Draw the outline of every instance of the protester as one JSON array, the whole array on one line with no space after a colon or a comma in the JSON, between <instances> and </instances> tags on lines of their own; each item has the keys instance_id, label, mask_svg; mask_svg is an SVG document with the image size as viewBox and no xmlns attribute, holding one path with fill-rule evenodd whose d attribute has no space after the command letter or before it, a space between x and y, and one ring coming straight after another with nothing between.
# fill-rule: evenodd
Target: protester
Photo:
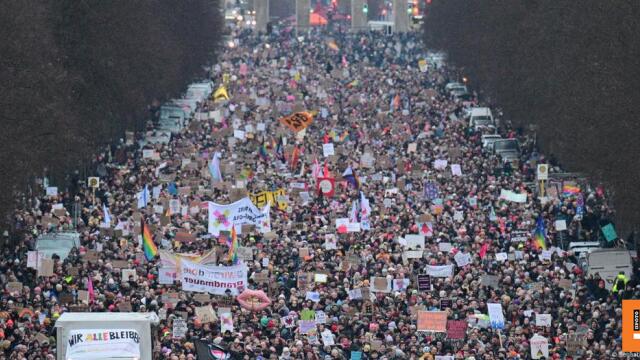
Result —
<instances>
[{"instance_id":1,"label":"protester","mask_svg":"<svg viewBox=\"0 0 640 360\"><path fill-rule=\"evenodd\" d=\"M566 220L565 244L581 235L596 239L602 223L612 222L614 215L602 190L581 186L579 195L550 191L541 201L536 186L536 165L547 162L530 137L503 122L500 134L520 140L522 153L518 162L507 165L481 146L481 133L469 128L464 111L481 101L462 102L448 95L445 84L458 79L456 70L446 65L422 71L418 65L426 53L414 34L347 33L314 31L297 35L285 28L258 37L246 31L235 34L238 45L227 49L210 71L216 86L224 84L230 100L204 102L182 132L173 135L169 144L139 146L125 140L96 157L95 167L100 170L100 187L94 191L77 181L79 192L62 191L56 196L34 196L28 208L16 211L13 224L21 239L2 251L0 279L3 285L0 342L5 359L52 359L56 351L55 320L66 311L118 312L157 312L162 320L155 335L153 359L194 359L199 341L218 346L236 359L434 359L438 355L451 355L455 359L530 359L533 334L548 339L548 359L569 359L578 356L568 345L569 336L582 333L581 359L611 359L621 352L621 304L619 296L605 289L599 278L587 277L574 253L562 250L560 232L555 230L555 220ZM144 255L140 223L144 219L160 252L203 255L214 249L218 265L232 265L227 239L209 234L207 202L226 204L250 194L285 189L270 207L271 232L248 227L238 235L238 247L252 249L249 258L239 252L248 268L249 288L267 293L271 304L260 310L243 308L231 294L212 296L210 303L218 319L203 324L195 309L209 302L195 299L196 292L183 291L180 283L160 284L161 261L159 255L148 262ZM81 234L81 246L66 257L56 257L52 276L39 276L27 263L27 254L40 234L75 229ZM445 310L447 320L466 320L463 339L453 340L443 333L417 331L419 310ZM313 114L313 123L297 134L277 120L302 110ZM417 275L425 275L429 266L452 266L452 276L431 276L427 290L418 286ZM489 303L500 303L504 318L503 329L493 329L486 318ZM635 279L623 278L615 290L635 299L640 293ZM412 233L426 235L423 253L407 252ZM185 316L189 328L183 339L174 339L173 320ZM321 195L317 185L321 178L335 178L333 196ZM232 329L222 332L219 308L230 308ZM215 152L220 152L218 169L223 181L213 181L209 165ZM310 314L319 322L321 310L324 320L302 335L303 316ZM521 203L500 198L502 189L527 197ZM361 224L351 231L335 226L338 218ZM551 326L536 326L536 314L551 314ZM141 209L137 195L147 187L148 204ZM94 290L84 307L78 296L91 286ZM122 260L137 275L122 279ZM336 155L323 156L325 144L332 144ZM22 291L10 291L7 284L21 282ZM467 266L458 266L459 255L469 255ZM73 206L79 206L79 222L74 225ZM171 209L170 199L179 201L177 209ZM453 174L451 165L459 165L460 173ZM104 226L107 210L112 221ZM145 156L153 149L159 156ZM381 291L380 282L391 287Z\"/></svg>"}]
</instances>

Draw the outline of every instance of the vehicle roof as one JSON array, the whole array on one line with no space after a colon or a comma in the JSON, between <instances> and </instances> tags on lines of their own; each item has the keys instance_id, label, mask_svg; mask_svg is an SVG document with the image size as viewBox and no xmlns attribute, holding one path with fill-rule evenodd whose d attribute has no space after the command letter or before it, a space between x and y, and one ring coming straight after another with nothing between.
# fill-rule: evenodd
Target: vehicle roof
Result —
<instances>
[{"instance_id":1,"label":"vehicle roof","mask_svg":"<svg viewBox=\"0 0 640 360\"><path fill-rule=\"evenodd\" d=\"M157 316L155 313L137 313L133 312L127 313L110 312L100 313L97 312L93 313L80 312L82 313L64 312L56 322L56 327L62 326L66 322L96 322L103 321L107 322L122 321L132 322L130 321L144 321L153 322Z\"/></svg>"},{"instance_id":2,"label":"vehicle roof","mask_svg":"<svg viewBox=\"0 0 640 360\"><path fill-rule=\"evenodd\" d=\"M487 115L491 115L491 111L490 108L486 107L473 107L475 108L471 108L470 111L471 116L478 116Z\"/></svg>"}]
</instances>

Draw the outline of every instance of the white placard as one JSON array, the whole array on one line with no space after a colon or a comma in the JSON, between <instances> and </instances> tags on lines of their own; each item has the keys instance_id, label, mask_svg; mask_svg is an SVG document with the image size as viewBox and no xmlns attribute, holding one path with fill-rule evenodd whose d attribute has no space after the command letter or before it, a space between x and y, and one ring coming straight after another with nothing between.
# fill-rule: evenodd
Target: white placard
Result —
<instances>
[{"instance_id":1,"label":"white placard","mask_svg":"<svg viewBox=\"0 0 640 360\"><path fill-rule=\"evenodd\" d=\"M68 337L65 342L67 346L66 351L65 358L72 359L88 359L121 358L140 358L140 345L141 341L140 334L134 329L117 329L73 329L69 330Z\"/></svg>"},{"instance_id":2,"label":"white placard","mask_svg":"<svg viewBox=\"0 0 640 360\"><path fill-rule=\"evenodd\" d=\"M327 143L325 144L323 144L323 153L324 157L335 155L334 143Z\"/></svg>"}]
</instances>

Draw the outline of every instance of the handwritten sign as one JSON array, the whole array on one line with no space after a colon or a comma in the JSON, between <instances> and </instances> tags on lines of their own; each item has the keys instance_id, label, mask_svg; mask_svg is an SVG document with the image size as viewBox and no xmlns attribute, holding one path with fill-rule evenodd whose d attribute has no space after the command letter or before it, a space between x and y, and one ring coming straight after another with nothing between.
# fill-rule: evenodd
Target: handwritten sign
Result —
<instances>
[{"instance_id":1,"label":"handwritten sign","mask_svg":"<svg viewBox=\"0 0 640 360\"><path fill-rule=\"evenodd\" d=\"M418 311L417 327L417 331L432 332L446 332L447 322L447 313L443 311Z\"/></svg>"}]
</instances>

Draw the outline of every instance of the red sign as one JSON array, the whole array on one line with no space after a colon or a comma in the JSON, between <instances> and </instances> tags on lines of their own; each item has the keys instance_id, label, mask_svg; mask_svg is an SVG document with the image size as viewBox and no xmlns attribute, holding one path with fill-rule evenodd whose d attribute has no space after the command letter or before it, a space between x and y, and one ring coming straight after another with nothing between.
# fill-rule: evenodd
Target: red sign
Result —
<instances>
[{"instance_id":1,"label":"red sign","mask_svg":"<svg viewBox=\"0 0 640 360\"><path fill-rule=\"evenodd\" d=\"M322 193L324 196L329 197L333 197L335 192L335 178L319 177L317 179L317 191Z\"/></svg>"}]
</instances>

